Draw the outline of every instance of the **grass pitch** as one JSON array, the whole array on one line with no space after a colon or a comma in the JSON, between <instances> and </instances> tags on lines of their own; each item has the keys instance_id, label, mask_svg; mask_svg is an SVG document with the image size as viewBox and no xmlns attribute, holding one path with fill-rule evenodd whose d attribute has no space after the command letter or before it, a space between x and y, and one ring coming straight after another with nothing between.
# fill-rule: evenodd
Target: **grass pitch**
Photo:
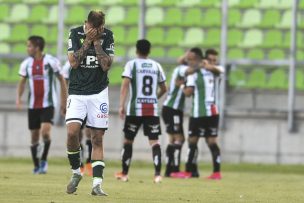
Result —
<instances>
[{"instance_id":1,"label":"grass pitch","mask_svg":"<svg viewBox=\"0 0 304 203\"><path fill-rule=\"evenodd\" d=\"M222 173L224 178L220 181L209 181L202 178L210 173L211 169L210 165L201 164L200 172L202 177L197 179L185 179L187 180L165 178L161 184L153 184L153 168L152 163L133 162L130 171L130 181L126 183L117 181L112 174L120 170L120 163L107 161L107 165L105 171L105 177L103 188L109 195L108 197L94 197L88 194L91 192L91 178L87 176L81 181L76 195L68 195L65 193L66 187L70 177L70 172L67 159L49 159L49 173L45 175L31 175L32 164L30 159L1 159L0 161L0 203L23 202L36 203L40 202L53 203L121 202L136 202L140 203L157 202L229 202L280 202L284 203L297 202L304 202L304 166L299 165L287 166L246 164L223 164Z\"/></svg>"}]
</instances>

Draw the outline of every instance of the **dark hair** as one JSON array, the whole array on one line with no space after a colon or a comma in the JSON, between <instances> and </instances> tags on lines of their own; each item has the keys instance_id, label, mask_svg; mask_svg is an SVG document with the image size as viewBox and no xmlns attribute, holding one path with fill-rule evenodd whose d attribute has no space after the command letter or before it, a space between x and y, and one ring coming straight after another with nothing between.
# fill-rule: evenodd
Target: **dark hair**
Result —
<instances>
[{"instance_id":1,"label":"dark hair","mask_svg":"<svg viewBox=\"0 0 304 203\"><path fill-rule=\"evenodd\" d=\"M138 53L145 56L148 56L150 52L151 47L151 43L148 40L144 39L140 39L142 40L138 40L136 44L136 48Z\"/></svg>"},{"instance_id":2,"label":"dark hair","mask_svg":"<svg viewBox=\"0 0 304 203\"><path fill-rule=\"evenodd\" d=\"M206 58L208 55L216 55L217 57L218 53L215 49L207 49L205 53Z\"/></svg>"},{"instance_id":3,"label":"dark hair","mask_svg":"<svg viewBox=\"0 0 304 203\"><path fill-rule=\"evenodd\" d=\"M195 48L191 48L190 51L191 52L195 54L196 55L201 59L203 58L203 53L201 49L197 47L193 47Z\"/></svg>"},{"instance_id":4,"label":"dark hair","mask_svg":"<svg viewBox=\"0 0 304 203\"><path fill-rule=\"evenodd\" d=\"M87 21L92 24L94 28L96 28L100 27L100 26L105 24L105 14L101 11L90 11L90 13L88 15Z\"/></svg>"},{"instance_id":5,"label":"dark hair","mask_svg":"<svg viewBox=\"0 0 304 203\"><path fill-rule=\"evenodd\" d=\"M39 36L38 36L32 35L34 36L30 36L28 39L28 41L30 41L35 47L39 47L40 51L43 51L45 45L45 41L43 37Z\"/></svg>"}]
</instances>

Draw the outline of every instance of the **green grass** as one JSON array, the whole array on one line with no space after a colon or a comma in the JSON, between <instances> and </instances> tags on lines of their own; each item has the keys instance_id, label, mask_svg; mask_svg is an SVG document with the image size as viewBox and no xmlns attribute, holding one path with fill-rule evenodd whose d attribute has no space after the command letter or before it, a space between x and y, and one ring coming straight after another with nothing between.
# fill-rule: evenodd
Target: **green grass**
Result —
<instances>
[{"instance_id":1,"label":"green grass","mask_svg":"<svg viewBox=\"0 0 304 203\"><path fill-rule=\"evenodd\" d=\"M93 197L89 195L91 188L91 177L85 176L80 185L76 195L66 195L65 188L70 176L70 170L66 159L50 159L49 164L49 173L46 175L31 175L32 165L29 159L15 159L1 158L0 162L0 202L6 203L13 202L27 202L36 203L41 202L56 203L116 202L211 202L285 202L303 202L304 198L303 187L304 189L304 166L298 165L288 165L284 166L272 165L242 164L223 164L223 174L224 178L220 181L209 181L202 178L182 180L178 179L169 179L165 178L161 184L154 184L152 181L153 170L152 163L138 162L133 162L130 171L130 181L126 183L116 181L112 174L120 169L120 162L106 162L105 177L103 189L110 195L107 197ZM202 177L208 175L211 169L210 165L200 164L204 166L200 168Z\"/></svg>"}]
</instances>

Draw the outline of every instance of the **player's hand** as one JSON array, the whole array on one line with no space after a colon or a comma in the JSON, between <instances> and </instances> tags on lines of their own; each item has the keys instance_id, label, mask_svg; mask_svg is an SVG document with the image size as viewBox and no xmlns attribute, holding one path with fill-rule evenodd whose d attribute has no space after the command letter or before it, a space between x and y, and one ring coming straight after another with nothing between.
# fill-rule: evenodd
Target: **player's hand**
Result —
<instances>
[{"instance_id":1,"label":"player's hand","mask_svg":"<svg viewBox=\"0 0 304 203\"><path fill-rule=\"evenodd\" d=\"M125 118L125 114L126 116L125 109L124 107L123 107L119 107L119 116L123 121Z\"/></svg>"},{"instance_id":2,"label":"player's hand","mask_svg":"<svg viewBox=\"0 0 304 203\"><path fill-rule=\"evenodd\" d=\"M210 63L207 61L209 60L203 59L200 65L202 67L206 69L210 69L212 67Z\"/></svg>"},{"instance_id":3,"label":"player's hand","mask_svg":"<svg viewBox=\"0 0 304 203\"><path fill-rule=\"evenodd\" d=\"M86 36L86 38L90 41L94 41L97 37L97 29L93 28L90 28L87 33Z\"/></svg>"},{"instance_id":4,"label":"player's hand","mask_svg":"<svg viewBox=\"0 0 304 203\"><path fill-rule=\"evenodd\" d=\"M104 30L104 26L99 27L101 28L96 28L97 32L97 35L95 39L94 38L94 43L96 41L100 42L98 41L101 40Z\"/></svg>"},{"instance_id":5,"label":"player's hand","mask_svg":"<svg viewBox=\"0 0 304 203\"><path fill-rule=\"evenodd\" d=\"M183 78L177 78L175 82L175 85L179 87L186 82L185 81Z\"/></svg>"},{"instance_id":6,"label":"player's hand","mask_svg":"<svg viewBox=\"0 0 304 203\"><path fill-rule=\"evenodd\" d=\"M16 102L16 108L19 110L23 109L22 108L22 103L21 99L18 99L17 97Z\"/></svg>"}]
</instances>

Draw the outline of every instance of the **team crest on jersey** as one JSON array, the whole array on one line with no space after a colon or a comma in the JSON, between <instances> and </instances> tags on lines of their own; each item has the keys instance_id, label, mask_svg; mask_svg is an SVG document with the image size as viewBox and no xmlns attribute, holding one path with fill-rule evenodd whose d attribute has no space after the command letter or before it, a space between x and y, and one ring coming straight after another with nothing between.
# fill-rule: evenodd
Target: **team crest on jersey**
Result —
<instances>
[{"instance_id":1,"label":"team crest on jersey","mask_svg":"<svg viewBox=\"0 0 304 203\"><path fill-rule=\"evenodd\" d=\"M137 125L132 124L128 124L128 130L130 130L132 132L136 132Z\"/></svg>"},{"instance_id":2,"label":"team crest on jersey","mask_svg":"<svg viewBox=\"0 0 304 203\"><path fill-rule=\"evenodd\" d=\"M199 128L200 132L199 134L200 136L204 136L205 134L205 129L203 128Z\"/></svg>"},{"instance_id":3,"label":"team crest on jersey","mask_svg":"<svg viewBox=\"0 0 304 203\"><path fill-rule=\"evenodd\" d=\"M101 112L105 114L108 113L108 107L107 103L102 103L100 106L100 108Z\"/></svg>"},{"instance_id":4,"label":"team crest on jersey","mask_svg":"<svg viewBox=\"0 0 304 203\"><path fill-rule=\"evenodd\" d=\"M144 68L151 68L152 66L152 64L150 63L143 63L142 66Z\"/></svg>"},{"instance_id":5,"label":"team crest on jersey","mask_svg":"<svg viewBox=\"0 0 304 203\"><path fill-rule=\"evenodd\" d=\"M149 125L149 126L151 129L151 133L159 133L159 124L155 124L157 125Z\"/></svg>"},{"instance_id":6,"label":"team crest on jersey","mask_svg":"<svg viewBox=\"0 0 304 203\"><path fill-rule=\"evenodd\" d=\"M80 39L81 44L83 44L84 40L85 39Z\"/></svg>"}]
</instances>

